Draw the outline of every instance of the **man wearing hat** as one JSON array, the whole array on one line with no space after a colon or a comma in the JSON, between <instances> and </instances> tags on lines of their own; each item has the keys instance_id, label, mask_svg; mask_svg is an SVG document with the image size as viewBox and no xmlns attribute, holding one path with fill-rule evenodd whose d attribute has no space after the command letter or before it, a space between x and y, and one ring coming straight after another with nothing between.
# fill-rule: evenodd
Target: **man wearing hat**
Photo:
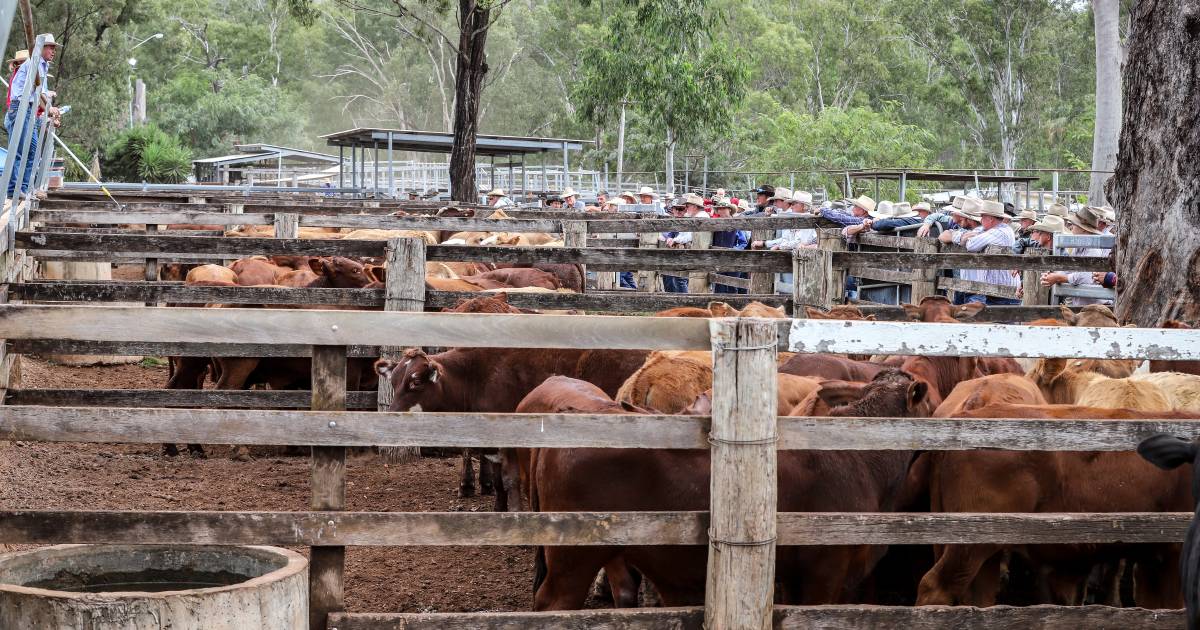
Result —
<instances>
[{"instance_id":1,"label":"man wearing hat","mask_svg":"<svg viewBox=\"0 0 1200 630\"><path fill-rule=\"evenodd\" d=\"M1100 218L1099 208L1084 207L1075 212L1068 214L1065 221L1071 234L1080 235L1101 235L1099 224ZM1097 285L1096 280L1091 272L1071 272L1058 271L1043 273L1040 280L1043 286L1053 286L1059 284L1078 286ZM1108 257L1111 250L1106 248L1084 247L1083 248L1066 248L1066 255L1094 257ZM1083 306L1093 304L1111 304L1112 300L1100 298L1070 297L1068 301L1071 306Z\"/></svg>"},{"instance_id":2,"label":"man wearing hat","mask_svg":"<svg viewBox=\"0 0 1200 630\"><path fill-rule=\"evenodd\" d=\"M770 198L775 194L775 188L770 184L760 186L753 191L756 196L755 213L759 213L764 212L767 206L771 204Z\"/></svg>"},{"instance_id":3,"label":"man wearing hat","mask_svg":"<svg viewBox=\"0 0 1200 630\"><path fill-rule=\"evenodd\" d=\"M789 188L779 187L774 189L774 193L771 194L768 200L769 204L763 209L763 213L768 216L787 212L791 204L792 192Z\"/></svg>"},{"instance_id":4,"label":"man wearing hat","mask_svg":"<svg viewBox=\"0 0 1200 630\"><path fill-rule=\"evenodd\" d=\"M630 191L624 191L620 193L619 197L623 199L627 204L636 204L639 202L638 198L634 192Z\"/></svg>"},{"instance_id":5,"label":"man wearing hat","mask_svg":"<svg viewBox=\"0 0 1200 630\"><path fill-rule=\"evenodd\" d=\"M578 198L578 193L568 186L561 192L562 205L565 209L583 211L586 205Z\"/></svg>"},{"instance_id":6,"label":"man wearing hat","mask_svg":"<svg viewBox=\"0 0 1200 630\"><path fill-rule=\"evenodd\" d=\"M876 202L865 194L856 199L846 200L850 213L844 212L833 207L821 207L820 215L845 227L861 224L876 207Z\"/></svg>"},{"instance_id":7,"label":"man wearing hat","mask_svg":"<svg viewBox=\"0 0 1200 630\"><path fill-rule=\"evenodd\" d=\"M704 199L697 194L689 194L674 203L681 203L683 207L682 216L688 218L711 218L705 208ZM690 232L668 232L660 235L659 240L664 241L667 247L684 247L692 242L694 235ZM666 291L671 292L686 293L688 289L688 278L673 275L663 274L663 284ZM680 216L676 210L677 206L672 205L672 216Z\"/></svg>"},{"instance_id":8,"label":"man wearing hat","mask_svg":"<svg viewBox=\"0 0 1200 630\"><path fill-rule=\"evenodd\" d=\"M711 246L719 248L743 250L749 246L749 235L748 231L733 230L713 231ZM713 201L713 217L718 220L730 218L738 207L727 198ZM715 293L745 294L748 290L715 283L712 288ZM744 272L725 272L724 275L740 278L748 278L748 274Z\"/></svg>"},{"instance_id":9,"label":"man wearing hat","mask_svg":"<svg viewBox=\"0 0 1200 630\"><path fill-rule=\"evenodd\" d=\"M545 201L545 207L549 209L564 209L564 201L562 197L558 195L551 194L546 196Z\"/></svg>"},{"instance_id":10,"label":"man wearing hat","mask_svg":"<svg viewBox=\"0 0 1200 630\"><path fill-rule=\"evenodd\" d=\"M1016 216L1018 227L1017 231L1018 237L1023 238L1029 237L1032 226L1037 222L1037 214L1032 210L1025 209L1019 212Z\"/></svg>"},{"instance_id":11,"label":"man wearing hat","mask_svg":"<svg viewBox=\"0 0 1200 630\"><path fill-rule=\"evenodd\" d=\"M990 200L967 200L960 213L966 220L979 223L978 227L971 230L957 230L943 233L938 239L961 245L971 252L980 252L990 245L1011 248L1015 240L1015 234L1008 223L1009 217L1001 202ZM958 277L994 285L1016 287L1020 286L1020 280L1009 270L961 270ZM966 294L956 291L955 302L963 304L971 302L977 302L989 305L1012 305L1019 304L1020 300L1013 298L1004 298L979 294Z\"/></svg>"},{"instance_id":12,"label":"man wearing hat","mask_svg":"<svg viewBox=\"0 0 1200 630\"><path fill-rule=\"evenodd\" d=\"M869 213L870 217L858 226L851 226L844 229L847 234L856 234L866 230L872 230L879 233L893 233L897 228L921 223L921 219L908 202L901 202L893 204L882 200L873 212Z\"/></svg>"},{"instance_id":13,"label":"man wearing hat","mask_svg":"<svg viewBox=\"0 0 1200 630\"><path fill-rule=\"evenodd\" d=\"M1013 253L1022 254L1031 247L1050 249L1053 243L1053 235L1065 232L1065 224L1061 217L1047 214L1039 221L1029 227L1029 237L1017 238L1012 247Z\"/></svg>"},{"instance_id":14,"label":"man wearing hat","mask_svg":"<svg viewBox=\"0 0 1200 630\"><path fill-rule=\"evenodd\" d=\"M789 251L799 247L813 247L817 241L817 234L814 229L806 228L798 229L785 229L780 231L777 238L773 239L754 241L750 243L750 249L764 249ZM792 215L811 215L812 209L812 194L805 191L796 191L792 193L790 208L781 214Z\"/></svg>"},{"instance_id":15,"label":"man wearing hat","mask_svg":"<svg viewBox=\"0 0 1200 630\"><path fill-rule=\"evenodd\" d=\"M1114 233L1113 228L1115 224L1116 216L1115 211L1110 205L1107 205L1092 209L1099 215L1098 225L1101 230L1101 234L1110 235Z\"/></svg>"},{"instance_id":16,"label":"man wearing hat","mask_svg":"<svg viewBox=\"0 0 1200 630\"><path fill-rule=\"evenodd\" d=\"M959 229L964 227L957 223L953 215L957 210L961 209L968 197L960 196L954 196L950 204L941 208L938 212L924 215L922 219L922 224L915 234L919 237L926 237L931 235L937 237L946 231Z\"/></svg>"},{"instance_id":17,"label":"man wearing hat","mask_svg":"<svg viewBox=\"0 0 1200 630\"><path fill-rule=\"evenodd\" d=\"M18 185L22 194L27 194L35 156L38 151L38 119L42 115L41 104L53 98L54 94L45 89L49 66L56 56L58 46L52 34L44 34L41 58L35 63L30 62L22 63L14 74L10 83L8 108L4 120L5 129L11 137L21 103L28 81L34 81L22 135L17 146L29 139L29 146L27 155L17 155L13 165L13 174L10 178L7 194L12 197ZM57 119L59 115L58 109L51 106L46 112L53 118Z\"/></svg>"},{"instance_id":18,"label":"man wearing hat","mask_svg":"<svg viewBox=\"0 0 1200 630\"><path fill-rule=\"evenodd\" d=\"M508 197L503 189L497 188L487 193L487 205L499 208L506 207L512 205L512 201Z\"/></svg>"}]
</instances>

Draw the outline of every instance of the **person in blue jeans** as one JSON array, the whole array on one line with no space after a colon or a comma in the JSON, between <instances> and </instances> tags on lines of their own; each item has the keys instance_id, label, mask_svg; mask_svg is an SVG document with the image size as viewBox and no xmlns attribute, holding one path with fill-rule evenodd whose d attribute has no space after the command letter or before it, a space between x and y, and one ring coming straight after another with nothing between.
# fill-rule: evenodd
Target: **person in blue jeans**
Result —
<instances>
[{"instance_id":1,"label":"person in blue jeans","mask_svg":"<svg viewBox=\"0 0 1200 630\"><path fill-rule=\"evenodd\" d=\"M4 123L5 128L11 138L13 130L16 125L18 113L28 80L35 81L29 102L23 131L17 147L18 151L27 138L29 142L28 151L23 155L18 152L13 162L14 175L9 180L7 195L12 197L18 186L18 178L21 193L27 195L38 145L38 128L42 114L41 101L45 79L58 47L52 36L48 34L44 36L41 58L35 63L33 59L22 64L14 74L10 82L7 107ZM50 107L48 113L52 116L57 116L57 108Z\"/></svg>"},{"instance_id":2,"label":"person in blue jeans","mask_svg":"<svg viewBox=\"0 0 1200 630\"><path fill-rule=\"evenodd\" d=\"M717 248L744 250L749 246L748 232L736 230L723 231L713 232L711 246ZM726 219L731 217L733 212L739 209L728 199L719 199L713 205L715 219ZM720 284L713 284L713 293L724 293L745 294L749 292L745 289ZM744 272L724 272L728 276L740 278L749 278L748 274Z\"/></svg>"}]
</instances>

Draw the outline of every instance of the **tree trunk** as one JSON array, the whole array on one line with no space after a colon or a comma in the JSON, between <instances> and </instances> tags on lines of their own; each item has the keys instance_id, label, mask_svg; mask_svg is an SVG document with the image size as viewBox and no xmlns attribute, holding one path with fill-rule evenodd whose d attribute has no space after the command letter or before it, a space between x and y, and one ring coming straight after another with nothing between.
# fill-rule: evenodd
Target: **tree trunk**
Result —
<instances>
[{"instance_id":1,"label":"tree trunk","mask_svg":"<svg viewBox=\"0 0 1200 630\"><path fill-rule=\"evenodd\" d=\"M473 0L459 0L459 20L460 34L456 66L454 116L454 140L449 163L451 196L454 201L477 203L479 194L475 178L476 138L478 131L480 102L483 80L488 70L485 53L485 48L491 11Z\"/></svg>"},{"instance_id":2,"label":"tree trunk","mask_svg":"<svg viewBox=\"0 0 1200 630\"><path fill-rule=\"evenodd\" d=\"M674 153L676 142L672 129L668 126L666 132L666 151L665 170L666 188L668 197L672 197L675 195L674 166Z\"/></svg>"},{"instance_id":3,"label":"tree trunk","mask_svg":"<svg viewBox=\"0 0 1200 630\"><path fill-rule=\"evenodd\" d=\"M1200 83L1195 80L1195 64L1200 55L1200 6L1192 0L1163 0L1134 3L1124 76L1124 106L1117 167L1109 192L1118 214L1117 271L1120 278L1117 313L1121 319L1142 326L1156 326L1169 317L1196 323L1200 311L1200 232L1196 229L1200 214L1200 146Z\"/></svg>"},{"instance_id":4,"label":"tree trunk","mask_svg":"<svg viewBox=\"0 0 1200 630\"><path fill-rule=\"evenodd\" d=\"M1096 58L1096 99L1092 165L1089 190L1089 205L1100 206L1106 203L1104 185L1115 165L1121 125L1121 67L1121 49L1118 29L1119 13L1118 0L1093 0Z\"/></svg>"}]
</instances>

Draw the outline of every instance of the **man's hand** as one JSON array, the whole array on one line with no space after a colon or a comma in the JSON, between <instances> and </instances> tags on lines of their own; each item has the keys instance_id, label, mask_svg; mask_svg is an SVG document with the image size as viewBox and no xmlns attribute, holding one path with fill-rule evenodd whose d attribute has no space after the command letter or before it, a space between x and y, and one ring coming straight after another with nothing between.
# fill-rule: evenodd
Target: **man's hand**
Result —
<instances>
[{"instance_id":1,"label":"man's hand","mask_svg":"<svg viewBox=\"0 0 1200 630\"><path fill-rule=\"evenodd\" d=\"M1040 278L1040 284L1047 287L1068 282L1068 278L1066 274L1059 272L1048 272L1042 274Z\"/></svg>"},{"instance_id":2,"label":"man's hand","mask_svg":"<svg viewBox=\"0 0 1200 630\"><path fill-rule=\"evenodd\" d=\"M938 237L939 242L946 243L952 243L954 237L955 231L943 231Z\"/></svg>"},{"instance_id":3,"label":"man's hand","mask_svg":"<svg viewBox=\"0 0 1200 630\"><path fill-rule=\"evenodd\" d=\"M932 223L923 223L916 233L917 237L927 237L931 231Z\"/></svg>"},{"instance_id":4,"label":"man's hand","mask_svg":"<svg viewBox=\"0 0 1200 630\"><path fill-rule=\"evenodd\" d=\"M1106 275L1106 272L1092 272L1092 278L1093 282L1098 285L1102 285Z\"/></svg>"},{"instance_id":5,"label":"man's hand","mask_svg":"<svg viewBox=\"0 0 1200 630\"><path fill-rule=\"evenodd\" d=\"M675 242L674 238L668 238L667 240L666 238L666 243L667 247L673 247L675 246Z\"/></svg>"},{"instance_id":6,"label":"man's hand","mask_svg":"<svg viewBox=\"0 0 1200 630\"><path fill-rule=\"evenodd\" d=\"M753 249L761 249L765 247L765 241L761 240L751 241L750 248Z\"/></svg>"}]
</instances>

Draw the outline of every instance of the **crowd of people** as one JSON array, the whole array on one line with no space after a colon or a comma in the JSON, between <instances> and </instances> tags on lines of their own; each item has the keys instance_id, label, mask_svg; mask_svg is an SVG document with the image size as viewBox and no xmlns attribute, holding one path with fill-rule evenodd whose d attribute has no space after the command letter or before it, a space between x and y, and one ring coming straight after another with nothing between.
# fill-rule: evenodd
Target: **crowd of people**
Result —
<instances>
[{"instance_id":1,"label":"crowd of people","mask_svg":"<svg viewBox=\"0 0 1200 630\"><path fill-rule=\"evenodd\" d=\"M925 201L914 204L873 199L866 194L852 199L830 200L815 205L812 192L764 185L751 191L754 199L731 197L722 188L707 197L691 193L665 201L649 186L611 196L602 191L593 205L585 204L572 188L546 198L545 207L601 212L620 212L625 205L682 218L720 218L782 215L822 217L840 226L842 237L853 246L865 234L936 238L939 242L963 247L968 252L997 251L989 247L1021 253L1030 248L1051 248L1055 234L1112 235L1116 217L1112 206L1082 206L1071 208L1061 203L1052 204L1042 213L1006 202L969 196L955 196L940 209ZM776 231L775 238L752 240L747 229L713 232L712 248L788 250L817 246L817 232L813 229L786 229ZM1116 276L1111 273L1050 271L1040 275L1041 286L1116 286ZM1015 288L1018 296L1023 293L1019 271L967 269L954 271L956 278L989 285ZM1020 304L1020 299L963 291L955 291L955 303L979 302L990 305ZM694 240L691 232L672 231L659 234L660 246L672 248L686 247ZM663 274L664 291L688 292L688 278ZM1065 255L1108 257L1110 249L1084 247L1066 249ZM488 193L488 205L503 207L513 204L501 189ZM1067 302L1075 306L1111 302L1101 297L1069 297ZM636 288L632 272L622 272L620 281L623 288ZM743 293L747 291L716 283L714 292ZM847 283L847 292L854 298L858 287L853 277Z\"/></svg>"}]
</instances>

